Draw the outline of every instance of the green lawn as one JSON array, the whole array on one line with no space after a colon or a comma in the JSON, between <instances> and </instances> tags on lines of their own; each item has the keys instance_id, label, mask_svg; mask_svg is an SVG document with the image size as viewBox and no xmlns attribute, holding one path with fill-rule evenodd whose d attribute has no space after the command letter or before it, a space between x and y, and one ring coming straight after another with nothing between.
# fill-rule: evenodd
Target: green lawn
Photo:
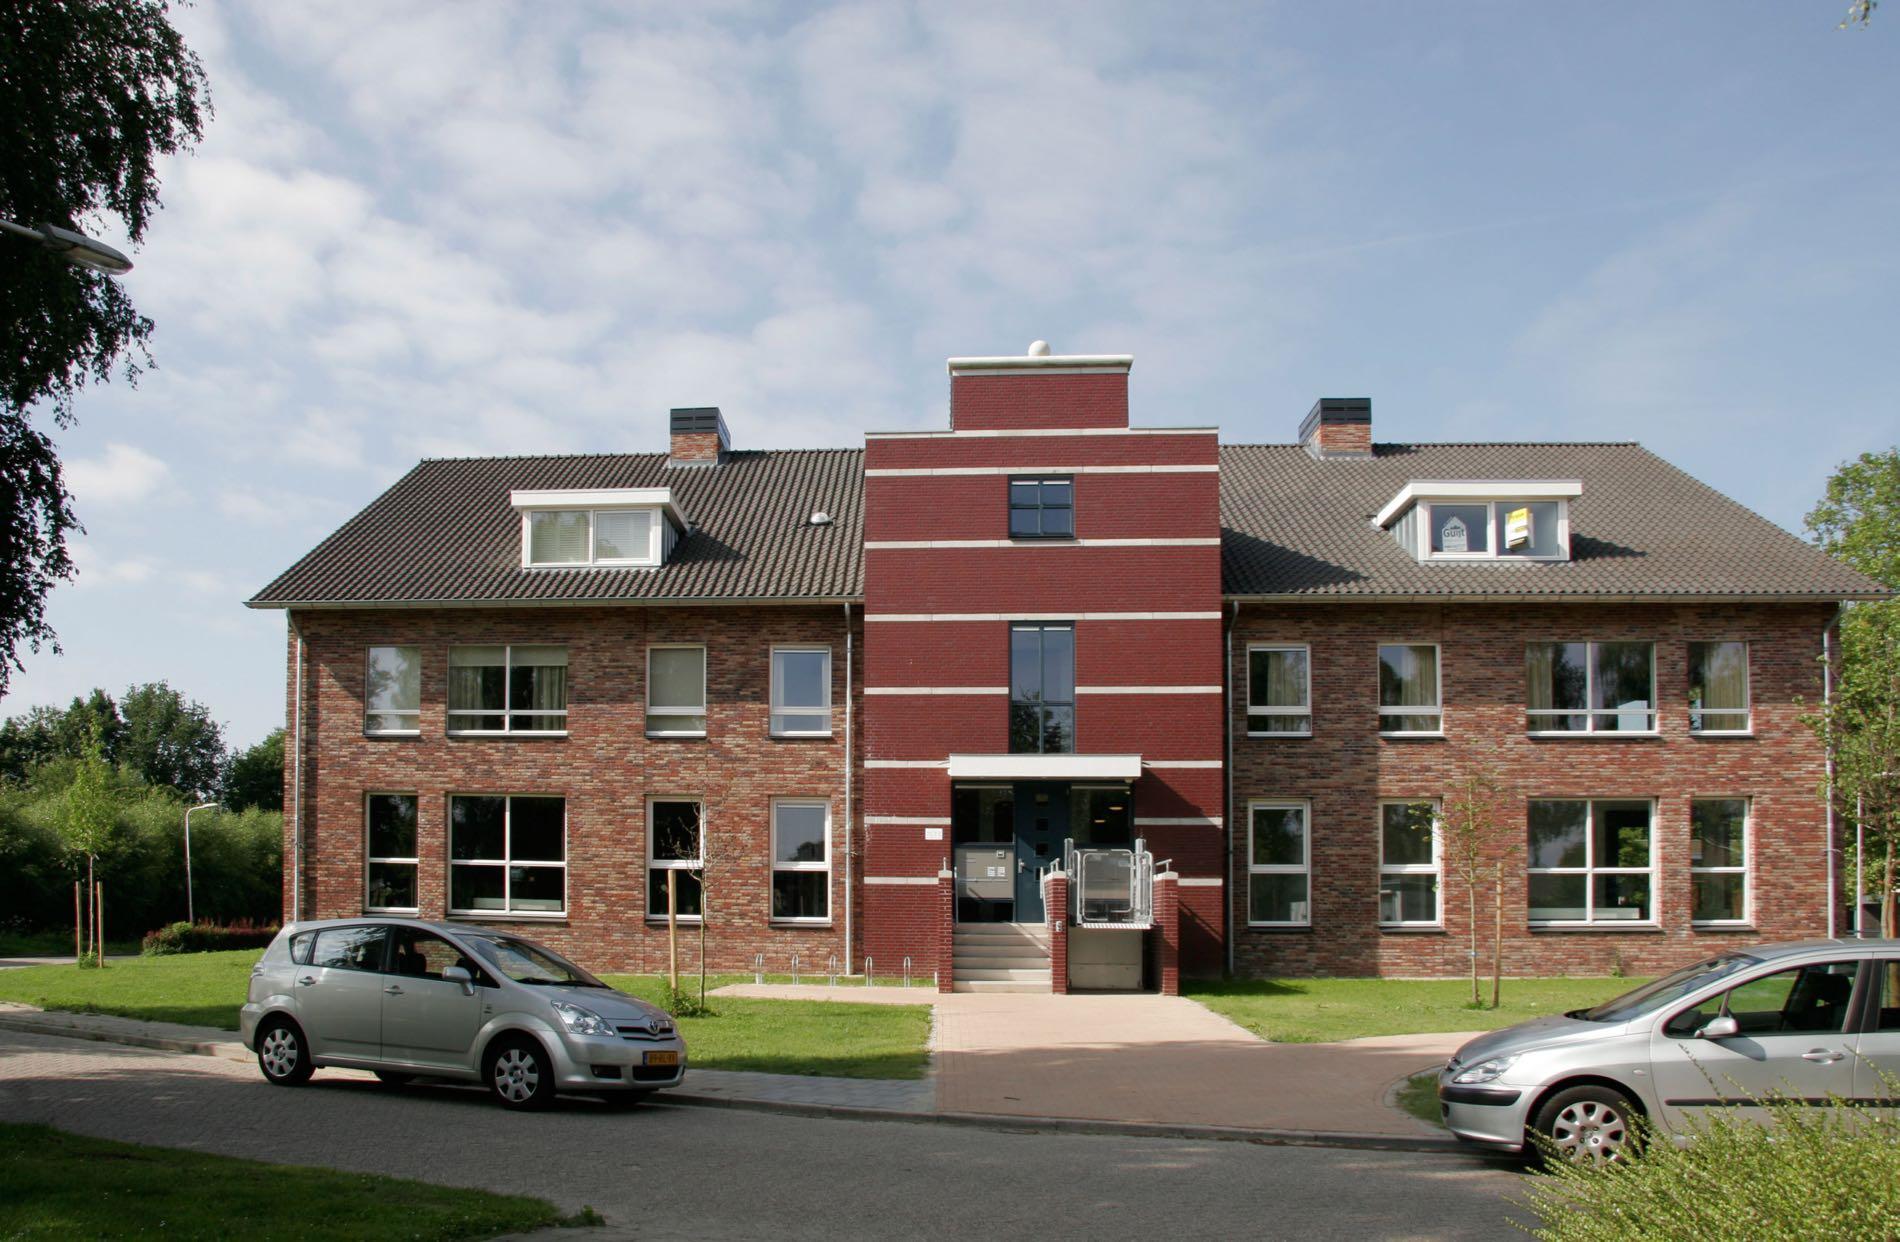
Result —
<instances>
[{"instance_id":1,"label":"green lawn","mask_svg":"<svg viewBox=\"0 0 1900 1242\"><path fill-rule=\"evenodd\" d=\"M64 932L0 932L0 958L61 956L71 958L74 954L74 937L69 929ZM107 955L134 954L140 952L139 941L109 941L106 946Z\"/></svg>"},{"instance_id":2,"label":"green lawn","mask_svg":"<svg viewBox=\"0 0 1900 1242\"><path fill-rule=\"evenodd\" d=\"M1468 1009L1469 983L1463 980L1299 979L1228 981L1183 981L1183 993L1268 1040L1291 1043L1327 1042L1371 1036L1495 1029L1533 1018L1590 1006L1638 986L1643 978L1507 978L1502 989L1501 1009Z\"/></svg>"},{"instance_id":3,"label":"green lawn","mask_svg":"<svg viewBox=\"0 0 1900 1242\"><path fill-rule=\"evenodd\" d=\"M148 1147L81 1137L43 1126L0 1124L0 1239L147 1238L220 1240L240 1236L248 1240L289 1239L310 1242L396 1236L419 1240L474 1239L562 1224L596 1223L593 1212L567 1219L547 1201L368 1175L271 1164L168 1148Z\"/></svg>"},{"instance_id":4,"label":"green lawn","mask_svg":"<svg viewBox=\"0 0 1900 1242\"><path fill-rule=\"evenodd\" d=\"M921 1078L927 1070L931 991L919 988L917 1006L711 997L713 1016L680 1020L693 1065L704 1068L868 1078ZM98 1013L235 1030L257 949L180 955L115 962L102 970L63 965L0 971L0 998L57 1010ZM665 980L651 975L609 975L612 985L657 1004L665 1000ZM708 979L708 986L751 980L751 976L728 975Z\"/></svg>"},{"instance_id":5,"label":"green lawn","mask_svg":"<svg viewBox=\"0 0 1900 1242\"><path fill-rule=\"evenodd\" d=\"M1438 1070L1433 1070L1409 1078L1397 1093L1397 1105L1407 1113L1429 1124L1442 1127L1442 1114L1437 1092Z\"/></svg>"}]
</instances>

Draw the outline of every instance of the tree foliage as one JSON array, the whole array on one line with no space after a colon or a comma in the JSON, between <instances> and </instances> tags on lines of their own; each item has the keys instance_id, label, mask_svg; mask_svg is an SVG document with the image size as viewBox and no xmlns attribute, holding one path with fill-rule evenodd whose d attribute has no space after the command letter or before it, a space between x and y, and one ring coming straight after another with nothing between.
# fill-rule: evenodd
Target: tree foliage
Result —
<instances>
[{"instance_id":1,"label":"tree foliage","mask_svg":"<svg viewBox=\"0 0 1900 1242\"><path fill-rule=\"evenodd\" d=\"M86 231L111 216L130 243L139 244L159 203L158 159L196 144L210 111L202 66L171 25L165 0L10 0L0 13L0 218L35 225L47 223ZM116 367L135 382L153 327L114 279L80 268L22 238L0 237L0 465L0 694L20 664L20 650L57 642L44 612L51 585L73 573L65 536L78 525L52 440L29 416L35 406L49 405L57 427L72 424L74 396L87 381L105 382Z\"/></svg>"},{"instance_id":2,"label":"tree foliage","mask_svg":"<svg viewBox=\"0 0 1900 1242\"><path fill-rule=\"evenodd\" d=\"M1490 756L1480 756L1461 770L1443 801L1440 826L1443 862L1448 872L1462 883L1467 895L1469 971L1472 1007L1482 1004L1479 986L1479 892L1486 884L1493 887L1495 900L1502 900L1503 852L1513 835L1499 814L1503 783ZM1492 1006L1498 1005L1499 981L1494 971Z\"/></svg>"},{"instance_id":3,"label":"tree foliage","mask_svg":"<svg viewBox=\"0 0 1900 1242\"><path fill-rule=\"evenodd\" d=\"M222 795L224 806L235 811L256 808L281 812L283 808L285 753L285 732L280 727L250 748L233 753L224 773Z\"/></svg>"},{"instance_id":4,"label":"tree foliage","mask_svg":"<svg viewBox=\"0 0 1900 1242\"><path fill-rule=\"evenodd\" d=\"M1828 480L1824 499L1805 517L1806 525L1819 547L1868 576L1891 587L1900 588L1900 447L1863 454L1856 460L1842 464Z\"/></svg>"},{"instance_id":5,"label":"tree foliage","mask_svg":"<svg viewBox=\"0 0 1900 1242\"><path fill-rule=\"evenodd\" d=\"M39 706L0 725L0 776L18 783L29 780L34 770L57 759L78 760L85 757L94 738L106 763L128 768L146 783L169 787L197 801L218 790L226 763L221 727L211 718L208 709L161 681L133 686L118 700L97 688L85 699L75 698L65 710Z\"/></svg>"}]
</instances>

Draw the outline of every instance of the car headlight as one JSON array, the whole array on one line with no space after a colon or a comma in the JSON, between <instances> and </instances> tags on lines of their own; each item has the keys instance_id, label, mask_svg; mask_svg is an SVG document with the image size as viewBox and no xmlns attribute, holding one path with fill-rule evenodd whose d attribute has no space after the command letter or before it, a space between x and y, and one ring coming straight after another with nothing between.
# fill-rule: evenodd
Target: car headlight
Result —
<instances>
[{"instance_id":1,"label":"car headlight","mask_svg":"<svg viewBox=\"0 0 1900 1242\"><path fill-rule=\"evenodd\" d=\"M1466 1085L1490 1083L1499 1078L1517 1062L1519 1056L1506 1056L1490 1059L1469 1067L1458 1073L1452 1080L1454 1084Z\"/></svg>"},{"instance_id":2,"label":"car headlight","mask_svg":"<svg viewBox=\"0 0 1900 1242\"><path fill-rule=\"evenodd\" d=\"M570 1033L581 1035L606 1036L612 1037L618 1034L611 1025L591 1010L565 1002L553 1001L551 1005Z\"/></svg>"}]
</instances>

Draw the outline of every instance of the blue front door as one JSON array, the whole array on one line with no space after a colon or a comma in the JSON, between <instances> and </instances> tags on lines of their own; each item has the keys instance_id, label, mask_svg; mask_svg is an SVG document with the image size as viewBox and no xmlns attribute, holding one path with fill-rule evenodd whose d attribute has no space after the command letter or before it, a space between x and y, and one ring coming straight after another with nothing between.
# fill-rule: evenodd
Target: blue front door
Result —
<instances>
[{"instance_id":1,"label":"blue front door","mask_svg":"<svg viewBox=\"0 0 1900 1242\"><path fill-rule=\"evenodd\" d=\"M1060 860L1069 828L1068 786L1062 783L1026 782L1017 785L1015 793L1016 869L1015 921L1033 923L1046 922L1041 883L1041 872L1052 863Z\"/></svg>"}]
</instances>

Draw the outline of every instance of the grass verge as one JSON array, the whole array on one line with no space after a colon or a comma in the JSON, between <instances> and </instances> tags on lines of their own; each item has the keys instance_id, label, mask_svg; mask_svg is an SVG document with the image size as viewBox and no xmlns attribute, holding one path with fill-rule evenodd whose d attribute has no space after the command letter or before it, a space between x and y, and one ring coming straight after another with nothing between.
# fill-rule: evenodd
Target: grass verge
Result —
<instances>
[{"instance_id":1,"label":"grass verge","mask_svg":"<svg viewBox=\"0 0 1900 1242\"><path fill-rule=\"evenodd\" d=\"M1470 1009L1468 980L1313 979L1183 981L1183 993L1267 1040L1290 1043L1328 1042L1372 1036L1496 1029L1534 1018L1590 1006L1636 987L1642 979L1598 977L1506 979L1500 1009Z\"/></svg>"},{"instance_id":2,"label":"grass verge","mask_svg":"<svg viewBox=\"0 0 1900 1242\"><path fill-rule=\"evenodd\" d=\"M0 971L0 1000L20 1002L46 1009L105 1014L236 1031L239 1009L245 999L251 968L262 954L256 949L111 961L104 969L81 969L72 965L42 966Z\"/></svg>"},{"instance_id":3,"label":"grass verge","mask_svg":"<svg viewBox=\"0 0 1900 1242\"><path fill-rule=\"evenodd\" d=\"M1410 1077L1397 1093L1396 1102L1401 1109L1414 1117L1435 1127L1442 1127L1442 1114L1437 1092L1438 1070L1433 1070Z\"/></svg>"},{"instance_id":4,"label":"grass verge","mask_svg":"<svg viewBox=\"0 0 1900 1242\"><path fill-rule=\"evenodd\" d=\"M218 1240L240 1235L251 1240L296 1239L300 1242L339 1242L400 1232L403 1238L436 1242L480 1238L562 1224L594 1223L598 1218L588 1211L569 1219L546 1201L369 1175L272 1164L168 1148L146 1147L79 1136L38 1125L0 1124L0 1236L8 1239L147 1238Z\"/></svg>"}]
</instances>

